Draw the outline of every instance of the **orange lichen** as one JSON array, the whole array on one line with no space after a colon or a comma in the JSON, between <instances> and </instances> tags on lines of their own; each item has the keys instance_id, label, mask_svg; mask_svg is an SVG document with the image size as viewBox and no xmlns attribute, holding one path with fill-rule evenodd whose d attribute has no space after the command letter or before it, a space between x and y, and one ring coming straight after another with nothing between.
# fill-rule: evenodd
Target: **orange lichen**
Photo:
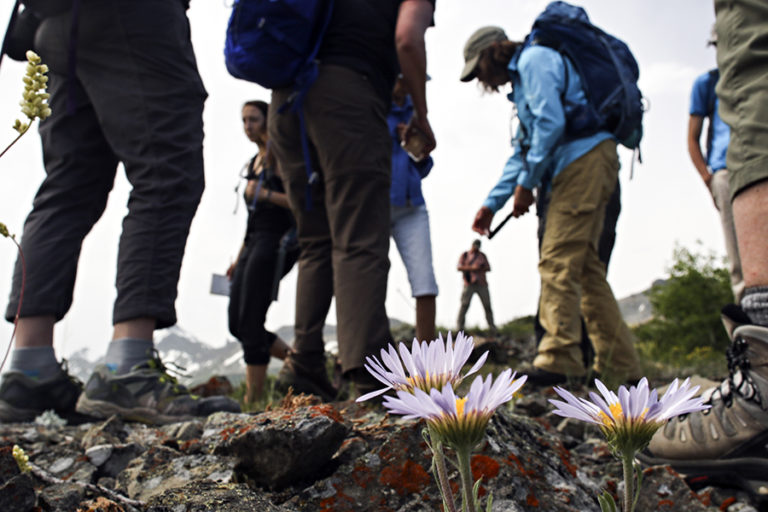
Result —
<instances>
[{"instance_id":1,"label":"orange lichen","mask_svg":"<svg viewBox=\"0 0 768 512\"><path fill-rule=\"evenodd\" d=\"M338 484L332 484L336 491L336 494L320 501L319 506L322 508L317 512L354 512L355 509L354 504L354 500L349 496L343 492Z\"/></svg>"},{"instance_id":2,"label":"orange lichen","mask_svg":"<svg viewBox=\"0 0 768 512\"><path fill-rule=\"evenodd\" d=\"M577 473L577 466L571 463L570 458L570 453L564 446L561 442L558 442L555 448L555 450L558 454L563 464L570 474L575 477Z\"/></svg>"},{"instance_id":3,"label":"orange lichen","mask_svg":"<svg viewBox=\"0 0 768 512\"><path fill-rule=\"evenodd\" d=\"M498 475L500 466L498 462L492 458L484 455L475 455L471 460L471 470L474 482L481 478L486 482L491 479L496 477Z\"/></svg>"},{"instance_id":4,"label":"orange lichen","mask_svg":"<svg viewBox=\"0 0 768 512\"><path fill-rule=\"evenodd\" d=\"M318 415L322 415L327 417L339 423L343 423L343 418L339 411L331 404L321 404L309 407L311 417L315 417Z\"/></svg>"},{"instance_id":5,"label":"orange lichen","mask_svg":"<svg viewBox=\"0 0 768 512\"><path fill-rule=\"evenodd\" d=\"M410 494L421 492L431 479L429 474L425 471L423 467L417 463L410 460L406 460L401 467L389 466L383 468L379 480L383 485L387 485L393 489L401 495Z\"/></svg>"},{"instance_id":6,"label":"orange lichen","mask_svg":"<svg viewBox=\"0 0 768 512\"><path fill-rule=\"evenodd\" d=\"M662 507L668 507L672 508L675 504L673 500L667 499L662 499L657 502L657 509L661 508Z\"/></svg>"},{"instance_id":7,"label":"orange lichen","mask_svg":"<svg viewBox=\"0 0 768 512\"><path fill-rule=\"evenodd\" d=\"M539 501L535 496L531 490L528 495L526 497L526 503L528 506L537 507L539 506Z\"/></svg>"},{"instance_id":8,"label":"orange lichen","mask_svg":"<svg viewBox=\"0 0 768 512\"><path fill-rule=\"evenodd\" d=\"M732 496L730 497L725 499L720 505L719 510L723 512L725 512L730 506L731 505L736 502L736 498Z\"/></svg>"}]
</instances>

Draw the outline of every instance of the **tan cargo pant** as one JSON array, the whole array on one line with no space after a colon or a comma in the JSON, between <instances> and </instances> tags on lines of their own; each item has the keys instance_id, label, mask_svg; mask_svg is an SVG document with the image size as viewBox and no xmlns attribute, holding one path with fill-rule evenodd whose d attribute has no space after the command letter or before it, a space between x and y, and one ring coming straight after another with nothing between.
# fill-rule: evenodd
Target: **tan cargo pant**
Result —
<instances>
[{"instance_id":1,"label":"tan cargo pant","mask_svg":"<svg viewBox=\"0 0 768 512\"><path fill-rule=\"evenodd\" d=\"M584 376L588 370L584 368L579 342L581 338L580 312L584 317L596 353L594 367L603 376L609 375L620 380L639 377L638 360L628 327L623 320L616 300L606 278L605 266L598 257L597 245L602 228L606 205L615 187L619 164L614 141L606 140L568 166L553 180L552 193L541 250L539 269L541 277L540 320L546 331L534 362L536 367L552 372L573 376Z\"/></svg>"}]
</instances>

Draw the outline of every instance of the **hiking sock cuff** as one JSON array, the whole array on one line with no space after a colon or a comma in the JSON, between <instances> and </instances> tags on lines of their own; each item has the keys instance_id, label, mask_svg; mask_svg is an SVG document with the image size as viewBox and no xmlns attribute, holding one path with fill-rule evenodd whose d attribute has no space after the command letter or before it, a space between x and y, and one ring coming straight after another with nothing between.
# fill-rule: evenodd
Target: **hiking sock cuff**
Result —
<instances>
[{"instance_id":1,"label":"hiking sock cuff","mask_svg":"<svg viewBox=\"0 0 768 512\"><path fill-rule=\"evenodd\" d=\"M134 366L141 364L145 362L153 357L154 344L152 340L148 340L132 338L122 338L110 341L105 359L105 364L113 371L119 375L129 373Z\"/></svg>"},{"instance_id":2,"label":"hiking sock cuff","mask_svg":"<svg viewBox=\"0 0 768 512\"><path fill-rule=\"evenodd\" d=\"M9 370L18 371L23 373L30 377L44 380L57 374L61 371L61 365L57 360L52 346L44 346L42 347L31 347L17 348L12 351L11 360Z\"/></svg>"},{"instance_id":3,"label":"hiking sock cuff","mask_svg":"<svg viewBox=\"0 0 768 512\"><path fill-rule=\"evenodd\" d=\"M749 317L752 322L757 325L768 327L768 286L749 287L745 290L743 298L741 300L741 306L743 310Z\"/></svg>"}]
</instances>

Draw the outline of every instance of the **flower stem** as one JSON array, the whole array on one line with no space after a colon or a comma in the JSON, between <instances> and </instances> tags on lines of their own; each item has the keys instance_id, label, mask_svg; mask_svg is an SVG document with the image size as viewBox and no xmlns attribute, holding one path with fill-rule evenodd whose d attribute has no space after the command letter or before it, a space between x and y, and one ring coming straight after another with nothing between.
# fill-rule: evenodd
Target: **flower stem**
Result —
<instances>
[{"instance_id":1,"label":"flower stem","mask_svg":"<svg viewBox=\"0 0 768 512\"><path fill-rule=\"evenodd\" d=\"M635 482L633 461L634 457L634 453L630 451L631 452L626 452L622 455L622 459L624 483L624 506L623 508L624 512L633 512L634 506L634 480Z\"/></svg>"},{"instance_id":2,"label":"flower stem","mask_svg":"<svg viewBox=\"0 0 768 512\"><path fill-rule=\"evenodd\" d=\"M448 512L457 512L451 487L448 479L444 453L441 441L430 426L429 431L433 455L433 461L435 465L438 478L438 482L441 492L444 508Z\"/></svg>"},{"instance_id":3,"label":"flower stem","mask_svg":"<svg viewBox=\"0 0 768 512\"><path fill-rule=\"evenodd\" d=\"M0 153L0 157L1 157L19 140L27 131L31 125L31 123L21 132L20 132L18 136Z\"/></svg>"},{"instance_id":4,"label":"flower stem","mask_svg":"<svg viewBox=\"0 0 768 512\"><path fill-rule=\"evenodd\" d=\"M460 475L462 484L462 512L475 512L475 508L472 477L470 461L470 448L464 447L456 450Z\"/></svg>"}]
</instances>

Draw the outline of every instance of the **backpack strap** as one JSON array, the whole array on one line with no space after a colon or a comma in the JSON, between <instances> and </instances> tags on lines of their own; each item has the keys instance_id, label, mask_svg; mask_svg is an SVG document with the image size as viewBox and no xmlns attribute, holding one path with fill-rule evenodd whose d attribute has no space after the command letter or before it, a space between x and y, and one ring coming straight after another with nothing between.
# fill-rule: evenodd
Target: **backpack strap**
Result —
<instances>
[{"instance_id":1,"label":"backpack strap","mask_svg":"<svg viewBox=\"0 0 768 512\"><path fill-rule=\"evenodd\" d=\"M278 114L287 110L298 115L299 121L302 151L304 156L305 168L308 180L305 189L305 211L312 211L312 196L311 192L313 185L319 182L320 177L317 171L313 169L310 156L310 151L303 109L303 101L307 93L317 78L319 71L318 63L315 59L322 43L324 34L330 23L333 10L333 0L329 0L324 20L313 49L307 59L307 63L299 74L294 91L286 102L278 110Z\"/></svg>"},{"instance_id":2,"label":"backpack strap","mask_svg":"<svg viewBox=\"0 0 768 512\"><path fill-rule=\"evenodd\" d=\"M17 20L19 14L20 0L16 0L11 14L4 38L3 37L2 47L0 47L0 64L2 63L2 59L5 54L7 46Z\"/></svg>"}]
</instances>

